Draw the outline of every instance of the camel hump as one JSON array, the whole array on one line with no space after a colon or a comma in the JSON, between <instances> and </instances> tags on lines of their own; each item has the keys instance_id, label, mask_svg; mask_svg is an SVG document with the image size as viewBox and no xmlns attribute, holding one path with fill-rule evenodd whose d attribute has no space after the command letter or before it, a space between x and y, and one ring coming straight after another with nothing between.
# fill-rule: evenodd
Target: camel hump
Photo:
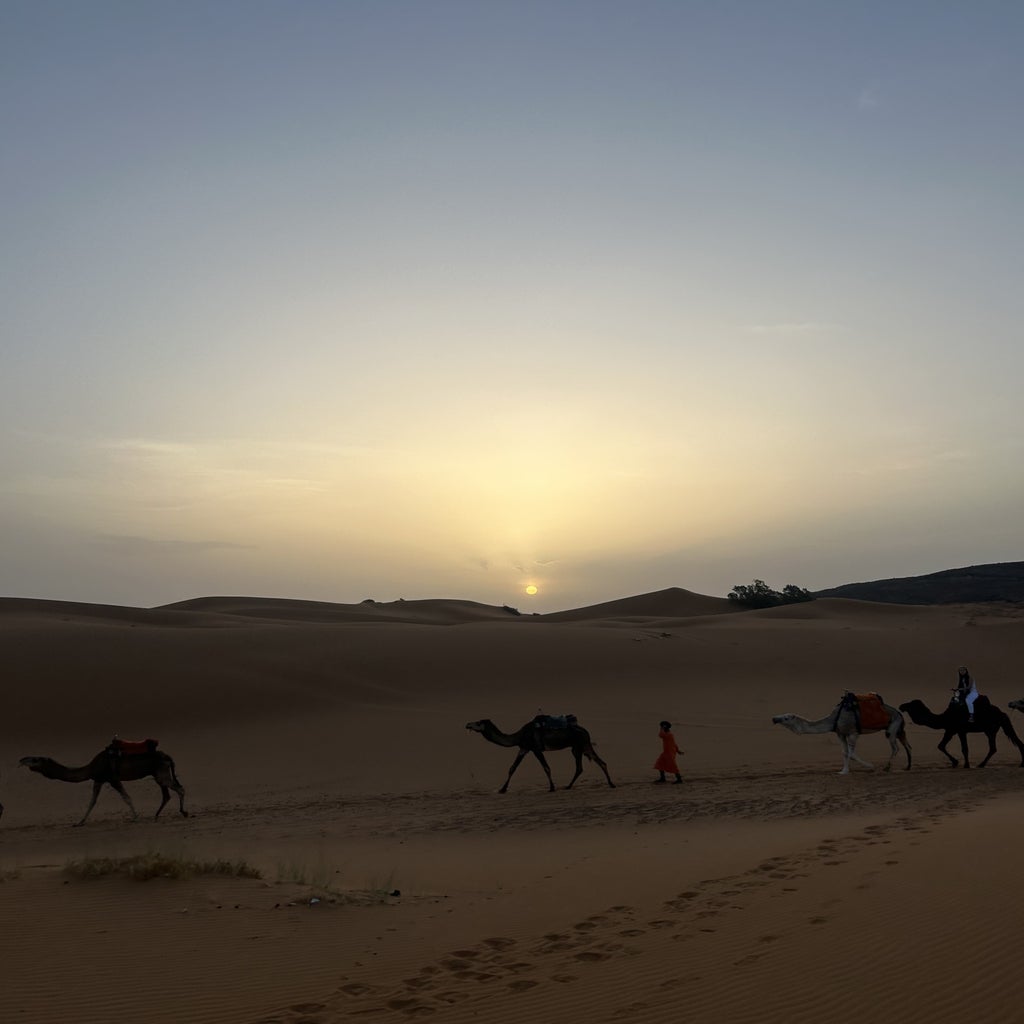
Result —
<instances>
[{"instance_id":1,"label":"camel hump","mask_svg":"<svg viewBox=\"0 0 1024 1024\"><path fill-rule=\"evenodd\" d=\"M578 725L577 717L573 714L555 715L538 714L533 721L534 725L540 728L553 729L568 729Z\"/></svg>"},{"instance_id":2,"label":"camel hump","mask_svg":"<svg viewBox=\"0 0 1024 1024\"><path fill-rule=\"evenodd\" d=\"M143 754L155 752L158 745L158 740L150 738L142 740L125 740L115 737L111 744L111 749L120 754Z\"/></svg>"},{"instance_id":3,"label":"camel hump","mask_svg":"<svg viewBox=\"0 0 1024 1024\"><path fill-rule=\"evenodd\" d=\"M883 699L878 693L872 692L861 694L846 692L843 697L842 706L847 709L852 710L858 715L859 729L864 730L885 729L889 723L889 714L886 710Z\"/></svg>"}]
</instances>

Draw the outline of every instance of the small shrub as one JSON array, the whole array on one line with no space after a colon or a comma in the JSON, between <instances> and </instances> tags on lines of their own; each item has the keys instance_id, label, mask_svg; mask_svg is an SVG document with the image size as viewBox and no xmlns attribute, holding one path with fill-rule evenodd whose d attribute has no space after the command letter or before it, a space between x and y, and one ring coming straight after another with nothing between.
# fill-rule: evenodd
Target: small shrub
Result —
<instances>
[{"instance_id":1,"label":"small shrub","mask_svg":"<svg viewBox=\"0 0 1024 1024\"><path fill-rule=\"evenodd\" d=\"M262 877L259 871L244 861L229 861L221 859L209 861L200 861L173 857L151 852L123 858L92 858L68 862L64 868L64 873L75 879L91 879L114 876L126 877L138 881L144 881L154 878L166 878L181 879L214 875L230 877L258 879Z\"/></svg>"},{"instance_id":2,"label":"small shrub","mask_svg":"<svg viewBox=\"0 0 1024 1024\"><path fill-rule=\"evenodd\" d=\"M788 583L781 592L773 589L763 580L755 579L750 585L736 585L728 595L728 600L743 607L753 609L771 607L786 604L798 603L815 600L813 595L807 590Z\"/></svg>"}]
</instances>

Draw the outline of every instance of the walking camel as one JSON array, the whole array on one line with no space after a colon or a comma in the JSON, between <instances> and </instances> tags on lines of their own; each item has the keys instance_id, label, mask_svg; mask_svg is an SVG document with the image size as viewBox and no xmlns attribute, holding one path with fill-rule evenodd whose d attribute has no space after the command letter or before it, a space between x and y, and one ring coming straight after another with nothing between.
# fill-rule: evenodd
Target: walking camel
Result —
<instances>
[{"instance_id":1,"label":"walking camel","mask_svg":"<svg viewBox=\"0 0 1024 1024\"><path fill-rule=\"evenodd\" d=\"M1024 744L1016 734L1008 715L990 702L986 696L979 695L974 705L973 722L964 706L955 696L942 714L935 714L921 701L915 699L900 705L900 710L907 713L913 723L930 728L943 730L943 736L937 747L949 760L952 767L957 767L959 762L946 748L949 741L955 734L959 738L964 768L970 768L967 740L967 733L977 732L984 733L989 743L988 753L977 767L984 767L996 751L996 737L1001 728L1021 753L1021 767L1024 767Z\"/></svg>"},{"instance_id":2,"label":"walking camel","mask_svg":"<svg viewBox=\"0 0 1024 1024\"><path fill-rule=\"evenodd\" d=\"M155 749L155 742L114 745L101 751L86 765L79 767L67 767L48 757L36 756L21 757L19 764L48 778L73 783L91 781L93 785L92 796L84 816L76 823L76 827L84 824L96 803L100 791L105 784L110 786L123 798L136 820L139 815L122 783L152 776L161 790L162 799L154 817L155 821L169 800L171 790L178 794L181 816L189 816L184 806L184 789L177 777L173 759L167 754Z\"/></svg>"},{"instance_id":3,"label":"walking camel","mask_svg":"<svg viewBox=\"0 0 1024 1024\"><path fill-rule=\"evenodd\" d=\"M887 720L885 725L873 728L863 727L857 710L844 699L825 717L814 722L790 713L772 717L773 724L779 724L800 735L836 732L843 752L843 766L838 774L849 774L851 761L855 761L869 768L875 767L855 754L855 748L860 735L883 731L890 744L891 753L884 770L889 771L899 751L899 743L905 748L907 760L905 771L911 768L911 747L906 737L904 717L898 709L882 703L882 708Z\"/></svg>"},{"instance_id":4,"label":"walking camel","mask_svg":"<svg viewBox=\"0 0 1024 1024\"><path fill-rule=\"evenodd\" d=\"M505 793L512 777L522 760L531 753L537 758L547 776L550 793L555 790L550 768L544 756L544 751L570 749L575 759L575 774L565 789L570 789L582 772L582 759L585 755L602 769L610 787L614 788L607 766L595 750L587 729L571 722L563 726L539 725L536 719L526 724L514 733L507 734L498 729L490 719L484 719L467 723L466 729L479 733L490 742L503 747L518 747L518 752L508 772L507 778L498 792Z\"/></svg>"}]
</instances>

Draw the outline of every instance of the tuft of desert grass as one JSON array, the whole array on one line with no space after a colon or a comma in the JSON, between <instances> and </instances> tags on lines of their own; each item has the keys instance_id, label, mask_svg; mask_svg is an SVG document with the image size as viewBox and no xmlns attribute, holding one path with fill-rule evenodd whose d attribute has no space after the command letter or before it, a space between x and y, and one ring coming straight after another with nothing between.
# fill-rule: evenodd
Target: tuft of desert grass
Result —
<instances>
[{"instance_id":1,"label":"tuft of desert grass","mask_svg":"<svg viewBox=\"0 0 1024 1024\"><path fill-rule=\"evenodd\" d=\"M64 865L64 873L73 878L86 880L107 877L123 877L138 881L144 881L155 878L185 879L206 876L258 879L262 877L260 871L242 860L232 861L223 859L200 860L171 856L154 852L148 852L128 857L118 858L97 857L70 861Z\"/></svg>"}]
</instances>

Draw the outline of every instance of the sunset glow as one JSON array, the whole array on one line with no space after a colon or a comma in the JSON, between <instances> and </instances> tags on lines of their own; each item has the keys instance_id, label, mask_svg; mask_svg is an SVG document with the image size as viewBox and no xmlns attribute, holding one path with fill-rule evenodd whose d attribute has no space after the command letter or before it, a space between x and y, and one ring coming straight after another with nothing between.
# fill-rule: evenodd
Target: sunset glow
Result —
<instances>
[{"instance_id":1,"label":"sunset glow","mask_svg":"<svg viewBox=\"0 0 1024 1024\"><path fill-rule=\"evenodd\" d=\"M1016 54L1024 7L930 11L927 5L685 4L549 5L309 5L297 22L283 6L209 6L200 23L178 5L80 6L17 5L5 16L4 118L5 334L14 345L0 381L1 586L12 595L151 605L208 594L253 593L339 601L446 595L498 604L522 589L547 611L675 585L718 596L755 577L814 588L1020 557L1024 495L1016 383L1024 374L1017 281L1023 137L1012 129L1023 101Z\"/></svg>"}]
</instances>

